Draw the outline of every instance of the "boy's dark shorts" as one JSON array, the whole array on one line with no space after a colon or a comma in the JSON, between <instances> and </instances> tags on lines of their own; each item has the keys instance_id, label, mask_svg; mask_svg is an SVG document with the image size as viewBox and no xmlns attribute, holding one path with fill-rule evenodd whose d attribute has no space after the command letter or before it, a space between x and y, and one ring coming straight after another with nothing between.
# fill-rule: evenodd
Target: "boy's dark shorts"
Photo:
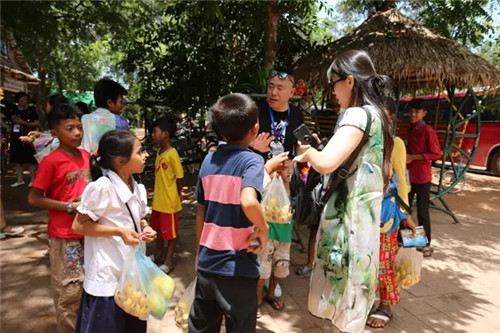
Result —
<instances>
[{"instance_id":1,"label":"boy's dark shorts","mask_svg":"<svg viewBox=\"0 0 500 333\"><path fill-rule=\"evenodd\" d=\"M211 274L198 271L198 275L194 300L189 317L189 333L219 333L223 316L225 316L226 333L247 333L256 331L257 297L257 284L258 278L236 277L229 277Z\"/></svg>"}]
</instances>

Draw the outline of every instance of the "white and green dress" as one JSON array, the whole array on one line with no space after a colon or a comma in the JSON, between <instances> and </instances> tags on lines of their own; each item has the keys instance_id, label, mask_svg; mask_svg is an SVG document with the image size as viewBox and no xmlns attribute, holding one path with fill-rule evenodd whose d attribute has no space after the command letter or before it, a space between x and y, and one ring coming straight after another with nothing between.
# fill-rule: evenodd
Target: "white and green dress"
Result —
<instances>
[{"instance_id":1,"label":"white and green dress","mask_svg":"<svg viewBox=\"0 0 500 333\"><path fill-rule=\"evenodd\" d=\"M369 141L361 151L351 169L352 175L338 187L327 203L321 219L316 242L316 255L310 282L310 288L308 304L310 312L315 316L331 320L334 326L343 332L355 333L364 331L366 320L374 301L377 281L379 254L381 204L383 196L383 137L381 120L374 107L366 106L372 116L372 121ZM358 106L346 110L338 126L353 126L365 131L367 118L365 111Z\"/></svg>"}]
</instances>

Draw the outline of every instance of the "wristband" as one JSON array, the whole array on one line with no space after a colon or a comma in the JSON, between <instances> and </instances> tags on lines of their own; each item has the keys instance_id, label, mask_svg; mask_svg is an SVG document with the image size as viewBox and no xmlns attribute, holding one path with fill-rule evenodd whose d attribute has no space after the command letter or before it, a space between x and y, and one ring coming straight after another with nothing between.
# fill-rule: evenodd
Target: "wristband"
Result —
<instances>
[{"instance_id":1,"label":"wristband","mask_svg":"<svg viewBox=\"0 0 500 333\"><path fill-rule=\"evenodd\" d=\"M68 202L65 208L66 212L71 215L75 213L75 208L73 206L73 200L72 200Z\"/></svg>"}]
</instances>

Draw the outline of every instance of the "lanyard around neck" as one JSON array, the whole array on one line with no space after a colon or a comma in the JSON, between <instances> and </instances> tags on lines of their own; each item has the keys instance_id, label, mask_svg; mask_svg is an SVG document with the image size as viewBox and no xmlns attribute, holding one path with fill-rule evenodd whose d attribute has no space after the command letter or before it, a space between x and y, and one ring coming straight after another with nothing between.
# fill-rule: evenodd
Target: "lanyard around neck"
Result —
<instances>
[{"instance_id":1,"label":"lanyard around neck","mask_svg":"<svg viewBox=\"0 0 500 333\"><path fill-rule=\"evenodd\" d=\"M268 105L269 112L270 114L271 122L273 129L273 135L275 139L273 140L278 141L278 139L284 131L287 126L289 122L291 107L290 109L290 105L288 105L288 109L287 114L288 112L287 118L284 123L279 132L277 131L277 127L275 122L273 113L273 109Z\"/></svg>"}]
</instances>

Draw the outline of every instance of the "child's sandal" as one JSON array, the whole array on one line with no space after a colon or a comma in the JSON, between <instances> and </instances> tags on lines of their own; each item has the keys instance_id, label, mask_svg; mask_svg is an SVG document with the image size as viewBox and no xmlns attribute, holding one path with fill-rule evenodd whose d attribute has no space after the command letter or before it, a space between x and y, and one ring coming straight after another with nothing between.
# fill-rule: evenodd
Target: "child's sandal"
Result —
<instances>
[{"instance_id":1,"label":"child's sandal","mask_svg":"<svg viewBox=\"0 0 500 333\"><path fill-rule=\"evenodd\" d=\"M422 253L424 257L431 257L433 253L433 251L434 251L432 247L428 246L427 246L422 249Z\"/></svg>"},{"instance_id":2,"label":"child's sandal","mask_svg":"<svg viewBox=\"0 0 500 333\"><path fill-rule=\"evenodd\" d=\"M162 265L158 267L166 274L168 274L174 270L174 267L170 267L164 264L162 264Z\"/></svg>"},{"instance_id":3,"label":"child's sandal","mask_svg":"<svg viewBox=\"0 0 500 333\"><path fill-rule=\"evenodd\" d=\"M270 299L265 298L265 300L274 310L278 311L282 311L284 310L286 306L279 298L275 297Z\"/></svg>"}]
</instances>

